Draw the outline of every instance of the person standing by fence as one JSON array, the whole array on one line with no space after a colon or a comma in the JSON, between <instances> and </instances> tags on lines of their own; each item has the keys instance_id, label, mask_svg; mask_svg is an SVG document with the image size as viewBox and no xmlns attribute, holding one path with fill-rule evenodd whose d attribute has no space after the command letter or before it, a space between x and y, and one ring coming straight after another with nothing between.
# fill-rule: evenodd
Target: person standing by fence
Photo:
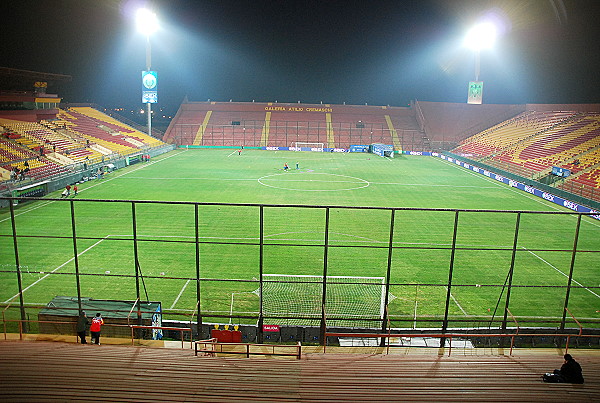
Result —
<instances>
[{"instance_id":1,"label":"person standing by fence","mask_svg":"<svg viewBox=\"0 0 600 403\"><path fill-rule=\"evenodd\" d=\"M92 323L90 329L92 341L94 342L94 344L100 345L100 341L99 343L100 337L101 327L104 323L104 322L101 316L101 313L97 313L95 317L92 319Z\"/></svg>"},{"instance_id":2,"label":"person standing by fence","mask_svg":"<svg viewBox=\"0 0 600 403\"><path fill-rule=\"evenodd\" d=\"M89 320L88 319L85 311L81 311L81 312L78 318L76 331L82 345L83 344L87 344L86 337L87 329L89 324Z\"/></svg>"}]
</instances>

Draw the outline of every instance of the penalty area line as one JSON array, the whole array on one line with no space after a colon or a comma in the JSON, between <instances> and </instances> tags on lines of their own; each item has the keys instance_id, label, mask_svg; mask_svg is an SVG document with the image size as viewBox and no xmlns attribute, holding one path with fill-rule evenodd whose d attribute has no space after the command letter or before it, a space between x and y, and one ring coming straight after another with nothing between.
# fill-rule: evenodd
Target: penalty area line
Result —
<instances>
[{"instance_id":1,"label":"penalty area line","mask_svg":"<svg viewBox=\"0 0 600 403\"><path fill-rule=\"evenodd\" d=\"M185 284L180 291L178 295L169 309L173 309L177 303L188 285L191 280L189 279L188 279Z\"/></svg>"},{"instance_id":2,"label":"penalty area line","mask_svg":"<svg viewBox=\"0 0 600 403\"><path fill-rule=\"evenodd\" d=\"M526 248L524 248L525 250L534 256L553 269L565 277L568 278L569 276L565 273L549 262L537 254L532 251L531 251ZM584 286L579 282L572 278L572 282L573 282L579 286L586 290L595 296L599 298L600 298L600 295L599 295L593 291L588 288Z\"/></svg>"},{"instance_id":3,"label":"penalty area line","mask_svg":"<svg viewBox=\"0 0 600 403\"><path fill-rule=\"evenodd\" d=\"M66 265L71 262L76 258L74 256L59 266L54 269L50 272L37 280L22 290L22 294L23 293L35 285ZM77 258L82 255L96 246L108 238L111 235L108 235L103 238L83 251L77 254ZM17 294L12 297L3 303L7 303L15 298L20 294Z\"/></svg>"},{"instance_id":4,"label":"penalty area line","mask_svg":"<svg viewBox=\"0 0 600 403\"><path fill-rule=\"evenodd\" d=\"M458 302L455 298L451 292L450 295L450 296L453 301L465 316L470 316L467 313ZM443 287L447 290L445 291L448 291L448 287Z\"/></svg>"}]
</instances>

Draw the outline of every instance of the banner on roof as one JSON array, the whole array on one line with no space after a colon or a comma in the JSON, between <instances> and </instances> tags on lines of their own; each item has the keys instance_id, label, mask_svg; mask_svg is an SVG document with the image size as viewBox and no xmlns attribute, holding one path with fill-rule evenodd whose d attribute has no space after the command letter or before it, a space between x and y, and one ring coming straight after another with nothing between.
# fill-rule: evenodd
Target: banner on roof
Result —
<instances>
[{"instance_id":1,"label":"banner on roof","mask_svg":"<svg viewBox=\"0 0 600 403\"><path fill-rule=\"evenodd\" d=\"M157 103L157 71L142 71L142 103Z\"/></svg>"}]
</instances>

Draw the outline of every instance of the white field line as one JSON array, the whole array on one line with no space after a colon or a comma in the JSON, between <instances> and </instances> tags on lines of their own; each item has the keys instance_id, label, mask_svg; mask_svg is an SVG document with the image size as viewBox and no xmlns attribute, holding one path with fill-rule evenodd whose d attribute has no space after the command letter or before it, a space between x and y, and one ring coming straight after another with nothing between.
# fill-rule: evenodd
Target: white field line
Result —
<instances>
[{"instance_id":1,"label":"white field line","mask_svg":"<svg viewBox=\"0 0 600 403\"><path fill-rule=\"evenodd\" d=\"M565 277L568 278L569 276L540 256L533 252L528 250L525 247L525 250L552 268ZM586 287L585 287L580 283L573 278L572 281L595 296L599 298L600 298L600 295L599 295L593 291Z\"/></svg>"},{"instance_id":2,"label":"white field line","mask_svg":"<svg viewBox=\"0 0 600 403\"><path fill-rule=\"evenodd\" d=\"M451 292L450 295L450 296L453 301L458 307L465 316L470 316L467 313L458 302L455 298ZM448 287L443 287L447 290L445 291L448 291Z\"/></svg>"},{"instance_id":3,"label":"white field line","mask_svg":"<svg viewBox=\"0 0 600 403\"><path fill-rule=\"evenodd\" d=\"M491 183L503 189L508 190L522 196L551 208L558 211L562 211L563 210L553 203L547 202L543 199L536 196L533 196L526 192L511 187L507 187L507 185L494 179L488 177L484 175L480 174L459 166L453 163L440 159L441 161L454 167L462 171Z\"/></svg>"},{"instance_id":4,"label":"white field line","mask_svg":"<svg viewBox=\"0 0 600 403\"><path fill-rule=\"evenodd\" d=\"M464 188L473 188L480 189L484 188L491 189L495 189L495 186L458 185L434 184L419 184L409 183L387 182L380 182L341 180L337 180L336 183L357 183L362 184L367 183L375 185L385 185L406 186L415 187L413 186L426 187L441 187ZM228 181L256 181L256 178L229 178L207 177L142 177L130 176L123 179L163 180L167 180L171 181L182 180L211 180L223 182ZM330 180L298 179L277 180L269 178L270 182L325 182L329 183L333 181Z\"/></svg>"},{"instance_id":5,"label":"white field line","mask_svg":"<svg viewBox=\"0 0 600 403\"><path fill-rule=\"evenodd\" d=\"M254 292L239 292L235 293L231 293L230 311L229 312L230 319L229 323L230 325L232 324L232 320L234 303L234 295L249 294L254 294Z\"/></svg>"},{"instance_id":6,"label":"white field line","mask_svg":"<svg viewBox=\"0 0 600 403\"><path fill-rule=\"evenodd\" d=\"M68 260L59 266L54 269L49 273L45 275L28 286L22 290L23 293L44 279L74 260L76 258L74 257L73 257ZM111 235L106 236L77 255L78 257L85 253L99 244L109 237ZM5 301L3 303L7 303L18 296L20 294L17 294Z\"/></svg>"},{"instance_id":7,"label":"white field line","mask_svg":"<svg viewBox=\"0 0 600 403\"><path fill-rule=\"evenodd\" d=\"M512 187L506 187L506 184L500 182L481 174L472 171L465 168L449 162L445 160L440 160L445 163L449 164L455 168L466 171L468 173L492 183L497 186L510 191L534 201L550 208L557 211L565 211L561 207L536 196L531 195L528 193ZM600 227L600 221L590 217L584 216L584 218L588 218L584 222L588 223L596 227ZM573 214L568 216L575 218L576 216L576 212L573 212Z\"/></svg>"},{"instance_id":8,"label":"white field line","mask_svg":"<svg viewBox=\"0 0 600 403\"><path fill-rule=\"evenodd\" d=\"M177 303L180 298L191 280L188 279L185 284L180 291L178 295L169 309L173 309L174 307Z\"/></svg>"},{"instance_id":9,"label":"white field line","mask_svg":"<svg viewBox=\"0 0 600 403\"><path fill-rule=\"evenodd\" d=\"M56 201L50 201L48 202L39 202L42 204L40 204L28 209L25 211L14 214L15 216L16 217L21 215L35 210L39 208L44 207L55 202ZM8 217L1 220L0 221L1 223L10 219L10 216L8 216Z\"/></svg>"},{"instance_id":10,"label":"white field line","mask_svg":"<svg viewBox=\"0 0 600 403\"><path fill-rule=\"evenodd\" d=\"M418 301L419 300L415 299L414 311L413 318L413 329L416 329L417 325L417 315Z\"/></svg>"},{"instance_id":11,"label":"white field line","mask_svg":"<svg viewBox=\"0 0 600 403\"><path fill-rule=\"evenodd\" d=\"M129 174L136 171L144 168L153 164L158 163L175 156L180 153L176 153L176 154L169 156L159 160L148 163L145 163L141 166L130 171L121 174L117 176L112 176L108 179L104 179L97 181L100 182L93 185L87 186L79 191L79 193L90 189L102 184ZM39 205L35 206L19 213L15 214L15 217L35 210L41 207L44 207L48 205L57 202L55 201L47 201L49 202ZM10 216L6 218L1 220L0 221L1 222L9 220Z\"/></svg>"}]
</instances>

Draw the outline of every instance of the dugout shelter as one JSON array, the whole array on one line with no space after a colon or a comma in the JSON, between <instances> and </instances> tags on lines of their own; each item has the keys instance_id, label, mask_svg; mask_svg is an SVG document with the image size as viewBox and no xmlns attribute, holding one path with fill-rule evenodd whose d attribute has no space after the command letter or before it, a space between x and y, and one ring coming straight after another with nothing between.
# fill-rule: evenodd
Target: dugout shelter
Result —
<instances>
[{"instance_id":1,"label":"dugout shelter","mask_svg":"<svg viewBox=\"0 0 600 403\"><path fill-rule=\"evenodd\" d=\"M81 297L81 309L85 311L90 322L96 313L100 312L105 323L102 329L102 337L112 337L131 338L131 330L129 325L154 326L162 326L161 302L139 302L123 300L102 300ZM76 326L79 313L78 297L56 296L39 312L38 317L40 324L40 334L76 334ZM162 333L149 329L145 332L147 338L157 339L162 338Z\"/></svg>"}]
</instances>

